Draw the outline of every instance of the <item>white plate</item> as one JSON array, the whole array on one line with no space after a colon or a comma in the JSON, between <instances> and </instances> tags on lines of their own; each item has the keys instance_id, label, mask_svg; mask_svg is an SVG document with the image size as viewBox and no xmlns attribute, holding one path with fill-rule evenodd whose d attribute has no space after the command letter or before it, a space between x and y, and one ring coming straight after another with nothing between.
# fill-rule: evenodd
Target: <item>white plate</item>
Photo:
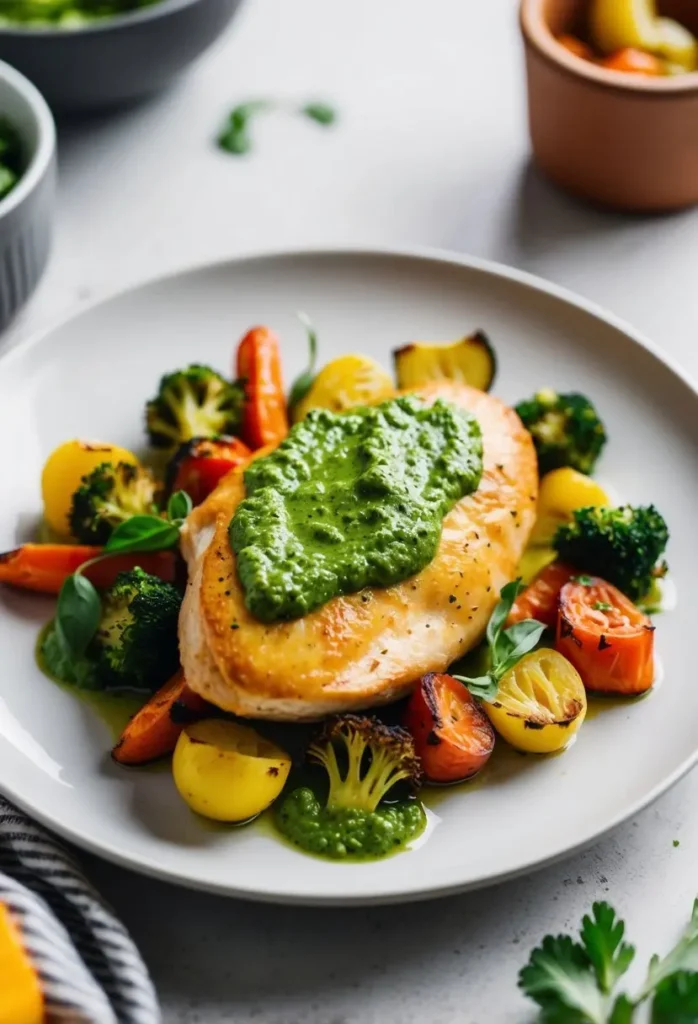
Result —
<instances>
[{"instance_id":1,"label":"white plate","mask_svg":"<svg viewBox=\"0 0 698 1024\"><path fill-rule=\"evenodd\" d=\"M588 843L654 799L693 765L698 754L698 687L695 683L693 638L685 617L698 576L695 511L698 506L698 397L690 385L626 327L558 289L520 273L456 257L404 253L328 252L261 257L192 270L110 299L17 350L0 362L0 477L4 482L0 513L0 550L24 539L40 513L39 480L42 461L59 440L80 435L139 447L144 404L162 372L197 359L227 370L236 341L252 323L271 323L282 335L287 381L304 366L305 342L293 311L306 309L318 328L323 360L354 349L373 354L389 367L391 350L413 339L453 339L480 326L490 334L500 362L495 391L511 403L543 385L589 392L601 410L611 438L600 472L620 494L635 502L657 502L673 533L668 557L683 606L659 619L658 642L665 682L645 701L613 707L586 723L575 746L561 758L521 758L516 771L496 774L488 784L443 793L435 809L440 820L417 849L383 861L354 865L315 860L280 843L262 829L227 830L205 826L179 801L168 772L124 771L109 761L110 732L93 712L40 674L32 658L37 628L51 612L50 601L4 590L0 596L0 788L23 808L76 843L133 869L217 892L274 901L317 903L400 901L466 889L532 869Z\"/></svg>"}]
</instances>

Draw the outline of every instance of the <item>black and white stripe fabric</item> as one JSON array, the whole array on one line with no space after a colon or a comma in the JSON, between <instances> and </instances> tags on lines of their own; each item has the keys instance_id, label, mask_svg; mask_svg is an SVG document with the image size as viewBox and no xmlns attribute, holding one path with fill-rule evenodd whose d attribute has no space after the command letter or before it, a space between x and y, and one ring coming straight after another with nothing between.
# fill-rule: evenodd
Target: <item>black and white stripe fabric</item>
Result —
<instances>
[{"instance_id":1,"label":"black and white stripe fabric","mask_svg":"<svg viewBox=\"0 0 698 1024\"><path fill-rule=\"evenodd\" d=\"M45 997L47 1024L160 1024L161 1018L154 989L143 961L125 929L81 873L69 853L51 837L0 796L0 901L9 907L21 930L25 947L39 972Z\"/></svg>"}]
</instances>

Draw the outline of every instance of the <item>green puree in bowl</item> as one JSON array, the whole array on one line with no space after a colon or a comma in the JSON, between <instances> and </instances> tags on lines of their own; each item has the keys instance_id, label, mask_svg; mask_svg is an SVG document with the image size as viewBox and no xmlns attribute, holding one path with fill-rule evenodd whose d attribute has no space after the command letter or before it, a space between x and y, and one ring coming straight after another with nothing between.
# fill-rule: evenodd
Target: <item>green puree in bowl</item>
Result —
<instances>
[{"instance_id":1,"label":"green puree in bowl","mask_svg":"<svg viewBox=\"0 0 698 1024\"><path fill-rule=\"evenodd\" d=\"M0 200L9 194L21 178L24 168L24 160L20 138L17 132L10 123L0 116Z\"/></svg>"},{"instance_id":2,"label":"green puree in bowl","mask_svg":"<svg viewBox=\"0 0 698 1024\"><path fill-rule=\"evenodd\" d=\"M159 0L0 0L0 24L43 27L47 26L68 27L99 19L127 13L145 7L150 6Z\"/></svg>"},{"instance_id":3,"label":"green puree in bowl","mask_svg":"<svg viewBox=\"0 0 698 1024\"><path fill-rule=\"evenodd\" d=\"M385 587L406 579L424 568L436 555L444 517L457 501L477 488L482 472L482 441L479 425L471 415L440 399L428 406L412 395L342 414L313 409L272 454L254 461L245 472L246 498L239 504L230 526L230 539L249 612L264 622L299 618L340 594L354 593L371 586Z\"/></svg>"}]
</instances>

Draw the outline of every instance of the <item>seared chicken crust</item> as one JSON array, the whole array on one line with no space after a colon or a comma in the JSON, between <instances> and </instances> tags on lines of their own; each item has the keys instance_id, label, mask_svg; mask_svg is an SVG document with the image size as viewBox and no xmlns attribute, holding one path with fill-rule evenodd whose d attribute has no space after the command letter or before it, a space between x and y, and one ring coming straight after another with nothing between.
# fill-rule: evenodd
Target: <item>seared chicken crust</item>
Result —
<instances>
[{"instance_id":1,"label":"seared chicken crust","mask_svg":"<svg viewBox=\"0 0 698 1024\"><path fill-rule=\"evenodd\" d=\"M182 531L182 546L190 575L180 618L180 655L189 687L220 708L246 717L302 721L388 703L408 693L417 679L426 672L441 672L480 641L502 586L513 578L534 524L538 487L537 462L531 438L512 409L492 396L461 384L443 382L416 390L427 402L440 398L471 411L481 425L484 447L484 471L478 491L460 500L445 518L437 555L423 571L397 585L336 598L300 620L264 624L247 612L227 531L236 507L245 495L242 468L229 473L210 497L190 515Z\"/></svg>"}]
</instances>

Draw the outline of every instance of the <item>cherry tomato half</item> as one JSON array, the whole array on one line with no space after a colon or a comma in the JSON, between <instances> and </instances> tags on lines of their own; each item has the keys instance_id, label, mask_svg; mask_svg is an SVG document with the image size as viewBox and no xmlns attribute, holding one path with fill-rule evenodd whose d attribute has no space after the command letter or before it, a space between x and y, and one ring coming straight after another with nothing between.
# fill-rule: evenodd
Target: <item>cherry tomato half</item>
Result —
<instances>
[{"instance_id":1,"label":"cherry tomato half","mask_svg":"<svg viewBox=\"0 0 698 1024\"><path fill-rule=\"evenodd\" d=\"M472 777L484 767L494 748L495 734L491 723L471 694L462 684L447 674L430 674L423 677L412 694L405 713L404 724L413 736L416 751L421 760L427 781L444 784L458 782Z\"/></svg>"},{"instance_id":2,"label":"cherry tomato half","mask_svg":"<svg viewBox=\"0 0 698 1024\"><path fill-rule=\"evenodd\" d=\"M596 577L586 577L565 584L561 591L557 629L556 647L577 669L587 690L595 692L634 695L647 691L654 682L654 625L619 589Z\"/></svg>"}]
</instances>

